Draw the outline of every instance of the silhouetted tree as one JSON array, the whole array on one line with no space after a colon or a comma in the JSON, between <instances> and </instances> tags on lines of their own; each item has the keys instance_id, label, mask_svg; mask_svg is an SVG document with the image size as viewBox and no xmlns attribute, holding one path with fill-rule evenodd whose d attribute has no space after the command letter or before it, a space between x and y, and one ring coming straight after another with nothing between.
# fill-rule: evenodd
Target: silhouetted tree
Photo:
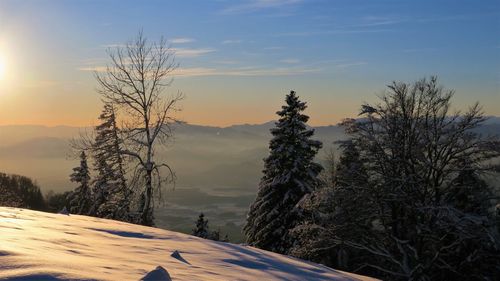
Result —
<instances>
[{"instance_id":1,"label":"silhouetted tree","mask_svg":"<svg viewBox=\"0 0 500 281\"><path fill-rule=\"evenodd\" d=\"M119 135L119 128L117 128L115 110L111 104L105 104L102 112L99 118L101 122L95 129L95 138L91 147L94 158L94 164L97 174L93 184L93 204L90 214L102 217L127 221L131 219L130 215L131 191L127 186L125 175L125 171L122 150L122 140Z\"/></svg>"},{"instance_id":2,"label":"silhouetted tree","mask_svg":"<svg viewBox=\"0 0 500 281\"><path fill-rule=\"evenodd\" d=\"M298 205L301 210L301 223L292 231L297 241L291 251L292 255L324 264L336 268L353 270L349 265L358 263L363 258L363 254L339 241L338 237L346 235L353 237L360 237L361 233L371 228L370 208L366 206L367 202L366 198L370 196L366 187L368 176L359 152L355 144L350 140L340 142L341 154L335 166L335 180L333 185L327 184L303 198Z\"/></svg>"},{"instance_id":3,"label":"silhouetted tree","mask_svg":"<svg viewBox=\"0 0 500 281\"><path fill-rule=\"evenodd\" d=\"M16 175L11 175L0 173L0 206L5 206L25 208L36 210L46 210L46 203L38 185L34 181L27 177Z\"/></svg>"},{"instance_id":4,"label":"silhouetted tree","mask_svg":"<svg viewBox=\"0 0 500 281\"><path fill-rule=\"evenodd\" d=\"M342 188L334 193L335 211L332 222L326 230L332 238L329 246L346 245L362 254L366 258L350 263L350 270L360 270L365 273L374 273L385 280L491 280L500 275L499 254L500 245L492 214L485 211L493 209L493 198L487 199L487 187L477 173L489 170L488 161L500 155L500 143L497 138L479 136L474 130L486 120L477 104L464 113L450 114L452 91L447 91L438 85L436 77L424 79L412 84L394 82L377 105L363 105L360 119L346 121L344 125L352 143L356 148L367 175L367 181L356 183L356 177L346 176Z\"/></svg>"},{"instance_id":5,"label":"silhouetted tree","mask_svg":"<svg viewBox=\"0 0 500 281\"><path fill-rule=\"evenodd\" d=\"M174 58L174 52L167 45L163 39L158 43L149 44L141 32L133 42L109 51L111 63L103 73L96 72L95 76L100 86L99 92L106 103L113 105L117 109L122 110L124 125L122 132L124 136L124 149L121 150L121 154L129 156L135 163L133 186L143 201L139 223L146 225L153 225L154 198L161 198L162 182L173 182L175 178L174 172L167 163L156 162L155 149L158 145L163 144L172 136L172 124L178 122L172 114L179 110L178 103L183 98L182 94L168 96L165 90L172 82L172 73L177 67ZM167 169L168 177L163 177L160 170Z\"/></svg>"},{"instance_id":6,"label":"silhouetted tree","mask_svg":"<svg viewBox=\"0 0 500 281\"><path fill-rule=\"evenodd\" d=\"M46 201L47 203L47 207L50 212L54 212L56 213L64 209L65 207L68 211L70 208L70 204L69 200L72 193L71 191L61 192L63 193L57 193L52 190L50 190L45 196Z\"/></svg>"},{"instance_id":7,"label":"silhouetted tree","mask_svg":"<svg viewBox=\"0 0 500 281\"><path fill-rule=\"evenodd\" d=\"M196 222L196 226L192 231L192 235L199 237L216 241L229 242L229 238L227 234L221 240L221 234L220 229L210 232L208 222L209 221L205 219L204 213L200 213L198 220Z\"/></svg>"},{"instance_id":8,"label":"silhouetted tree","mask_svg":"<svg viewBox=\"0 0 500 281\"><path fill-rule=\"evenodd\" d=\"M87 162L87 157L85 152L81 150L80 157L80 166L73 168L73 172L70 176L70 180L78 184L78 186L72 193L70 197L70 212L77 214L88 214L90 210L92 203L92 196L89 184L90 180L90 174Z\"/></svg>"},{"instance_id":9,"label":"silhouetted tree","mask_svg":"<svg viewBox=\"0 0 500 281\"><path fill-rule=\"evenodd\" d=\"M289 231L294 227L297 221L296 205L303 196L313 191L319 184L318 175L322 169L320 165L312 161L322 145L319 141L311 140L314 131L306 126L309 117L301 113L307 108L306 103L300 101L295 92L291 91L286 97L286 103L277 114L281 117L274 128L270 130L273 136L269 146L270 154L264 161L264 175L261 180L257 196L250 209L244 231L249 244L256 247L280 253L286 253L292 245Z\"/></svg>"},{"instance_id":10,"label":"silhouetted tree","mask_svg":"<svg viewBox=\"0 0 500 281\"><path fill-rule=\"evenodd\" d=\"M203 238L208 238L209 236L208 224L208 220L205 220L204 215L203 213L200 213L199 217L196 223L196 227L193 229L192 234L195 236Z\"/></svg>"}]
</instances>

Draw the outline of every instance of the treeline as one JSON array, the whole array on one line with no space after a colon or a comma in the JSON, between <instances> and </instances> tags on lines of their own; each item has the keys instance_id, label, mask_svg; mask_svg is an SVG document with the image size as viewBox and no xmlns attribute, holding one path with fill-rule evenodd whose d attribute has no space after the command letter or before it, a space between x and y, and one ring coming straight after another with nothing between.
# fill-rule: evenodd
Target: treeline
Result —
<instances>
[{"instance_id":1,"label":"treeline","mask_svg":"<svg viewBox=\"0 0 500 281\"><path fill-rule=\"evenodd\" d=\"M44 198L38 185L33 181L30 178L18 175L11 175L3 173L0 173L0 206L24 208L43 211L48 210L48 206Z\"/></svg>"},{"instance_id":2,"label":"treeline","mask_svg":"<svg viewBox=\"0 0 500 281\"><path fill-rule=\"evenodd\" d=\"M44 195L42 193L40 188L37 183L28 177L19 175L0 173L0 206L10 207L23 208L41 211L55 212L60 212L65 208L69 208L69 199L71 196L72 192L68 191L60 193L57 193L51 190Z\"/></svg>"},{"instance_id":3,"label":"treeline","mask_svg":"<svg viewBox=\"0 0 500 281\"><path fill-rule=\"evenodd\" d=\"M465 112L451 112L452 92L438 85L436 77L412 83L393 82L377 104L363 104L359 119L346 119L342 123L348 138L340 142L340 154L338 158L331 155L325 169L313 161L322 143L312 140L314 131L305 126L309 118L301 112L307 108L294 92L288 95L275 128L271 130L270 154L265 160L265 166L257 197L250 210L244 231L249 245L318 262L332 267L373 276L386 280L494 280L500 276L500 210L498 190L485 181L485 175L498 176L498 166L491 165L500 155L500 140L495 136L482 136L473 131L487 120L478 105L473 105Z\"/></svg>"}]
</instances>

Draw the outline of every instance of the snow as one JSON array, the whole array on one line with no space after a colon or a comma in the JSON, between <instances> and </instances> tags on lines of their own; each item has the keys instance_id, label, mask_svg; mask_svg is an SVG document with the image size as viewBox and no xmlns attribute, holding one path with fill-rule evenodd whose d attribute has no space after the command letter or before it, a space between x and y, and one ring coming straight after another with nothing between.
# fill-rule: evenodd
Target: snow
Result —
<instances>
[{"instance_id":1,"label":"snow","mask_svg":"<svg viewBox=\"0 0 500 281\"><path fill-rule=\"evenodd\" d=\"M250 247L208 240L166 230L135 225L116 221L76 215L54 214L15 208L0 207L0 280L174 280L300 280L376 280L371 278L338 271L316 264Z\"/></svg>"}]
</instances>

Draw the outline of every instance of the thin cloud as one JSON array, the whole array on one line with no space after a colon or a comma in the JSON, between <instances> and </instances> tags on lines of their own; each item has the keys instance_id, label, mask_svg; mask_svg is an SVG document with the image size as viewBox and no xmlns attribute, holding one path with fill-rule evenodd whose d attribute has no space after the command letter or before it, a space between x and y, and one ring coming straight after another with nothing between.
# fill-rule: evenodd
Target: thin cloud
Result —
<instances>
[{"instance_id":1,"label":"thin cloud","mask_svg":"<svg viewBox=\"0 0 500 281\"><path fill-rule=\"evenodd\" d=\"M235 5L229 6L222 10L221 14L237 14L253 12L265 9L269 9L271 8L276 9L295 5L304 1L302 0L248 0L244 2L246 3Z\"/></svg>"},{"instance_id":2,"label":"thin cloud","mask_svg":"<svg viewBox=\"0 0 500 281\"><path fill-rule=\"evenodd\" d=\"M276 37L303 37L312 36L325 35L329 35L354 34L375 33L390 32L394 30L390 29L340 29L338 30L331 30L313 31L291 32L287 33L283 33L274 35Z\"/></svg>"},{"instance_id":3,"label":"thin cloud","mask_svg":"<svg viewBox=\"0 0 500 281\"><path fill-rule=\"evenodd\" d=\"M240 76L244 77L261 76L294 76L307 74L320 72L323 69L317 68L259 68L245 69L241 68L237 69L221 69L211 68L197 67L195 68L180 68L174 71L172 75L179 77L186 77L209 76Z\"/></svg>"},{"instance_id":4,"label":"thin cloud","mask_svg":"<svg viewBox=\"0 0 500 281\"><path fill-rule=\"evenodd\" d=\"M351 63L347 63L339 64L335 65L335 67L340 69L344 69L352 67L365 65L368 63L366 62L353 62Z\"/></svg>"},{"instance_id":5,"label":"thin cloud","mask_svg":"<svg viewBox=\"0 0 500 281\"><path fill-rule=\"evenodd\" d=\"M391 25L398 24L409 20L407 19L392 17L383 17L373 16L369 16L364 18L363 19L363 23L353 26L356 27L373 27Z\"/></svg>"},{"instance_id":6,"label":"thin cloud","mask_svg":"<svg viewBox=\"0 0 500 281\"><path fill-rule=\"evenodd\" d=\"M90 67L91 66L87 67L81 67L77 68L77 70L82 71L99 72L103 72L107 71L107 67L105 66L96 66Z\"/></svg>"},{"instance_id":7,"label":"thin cloud","mask_svg":"<svg viewBox=\"0 0 500 281\"><path fill-rule=\"evenodd\" d=\"M182 37L178 38L174 38L169 40L170 43L175 44L181 44L195 42L196 40L192 38Z\"/></svg>"},{"instance_id":8,"label":"thin cloud","mask_svg":"<svg viewBox=\"0 0 500 281\"><path fill-rule=\"evenodd\" d=\"M178 48L172 48L173 51L175 51L175 55L178 57L197 57L211 53L215 52L217 50L208 48L197 49L179 48Z\"/></svg>"},{"instance_id":9,"label":"thin cloud","mask_svg":"<svg viewBox=\"0 0 500 281\"><path fill-rule=\"evenodd\" d=\"M245 76L249 77L256 76L294 76L320 72L322 68L304 68L294 67L282 68L284 67L276 68L268 68L246 67L227 69L222 69L202 67L182 68L182 67L174 70L171 74L176 77L190 77L213 76ZM106 72L108 67L102 66L96 66L94 67L83 67L76 69L81 71L102 72Z\"/></svg>"},{"instance_id":10,"label":"thin cloud","mask_svg":"<svg viewBox=\"0 0 500 281\"><path fill-rule=\"evenodd\" d=\"M106 45L101 45L100 47L108 49L110 48L114 49L115 48L125 48L126 46L126 44L104 44Z\"/></svg>"},{"instance_id":11,"label":"thin cloud","mask_svg":"<svg viewBox=\"0 0 500 281\"><path fill-rule=\"evenodd\" d=\"M213 62L219 64L232 65L240 63L239 61L235 60L218 60Z\"/></svg>"}]
</instances>

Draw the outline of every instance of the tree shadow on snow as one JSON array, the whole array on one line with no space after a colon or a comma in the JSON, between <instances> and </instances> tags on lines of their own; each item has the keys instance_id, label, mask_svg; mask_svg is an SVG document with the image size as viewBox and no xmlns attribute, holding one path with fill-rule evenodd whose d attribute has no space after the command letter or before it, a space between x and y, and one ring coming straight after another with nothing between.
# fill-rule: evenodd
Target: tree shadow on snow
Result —
<instances>
[{"instance_id":1,"label":"tree shadow on snow","mask_svg":"<svg viewBox=\"0 0 500 281\"><path fill-rule=\"evenodd\" d=\"M60 281L69 280L66 278L60 278L56 276L48 274L31 274L33 275L28 275L12 277L3 279L0 280L9 281L30 281L34 280L53 281ZM92 279L70 279L73 281L96 281L98 280Z\"/></svg>"},{"instance_id":2,"label":"tree shadow on snow","mask_svg":"<svg viewBox=\"0 0 500 281\"><path fill-rule=\"evenodd\" d=\"M153 235L146 234L142 233L125 231L119 231L104 229L92 228L88 228L88 229L96 231L103 232L122 237L130 238L149 239L155 239L166 240L167 238L153 236Z\"/></svg>"},{"instance_id":3,"label":"tree shadow on snow","mask_svg":"<svg viewBox=\"0 0 500 281\"><path fill-rule=\"evenodd\" d=\"M281 277L277 272L284 272L296 277L296 280L325 280L329 279L324 274L328 273L338 275L338 277L334 280L357 280L348 276L342 276L342 273L336 271L328 267L288 256L285 256L281 259L272 256L258 249L249 249L244 246L241 246L228 243L214 243L214 246L235 257L232 259L224 259L221 261L231 264L246 268L265 271L278 278ZM311 266L309 267L300 265L299 262Z\"/></svg>"}]
</instances>

